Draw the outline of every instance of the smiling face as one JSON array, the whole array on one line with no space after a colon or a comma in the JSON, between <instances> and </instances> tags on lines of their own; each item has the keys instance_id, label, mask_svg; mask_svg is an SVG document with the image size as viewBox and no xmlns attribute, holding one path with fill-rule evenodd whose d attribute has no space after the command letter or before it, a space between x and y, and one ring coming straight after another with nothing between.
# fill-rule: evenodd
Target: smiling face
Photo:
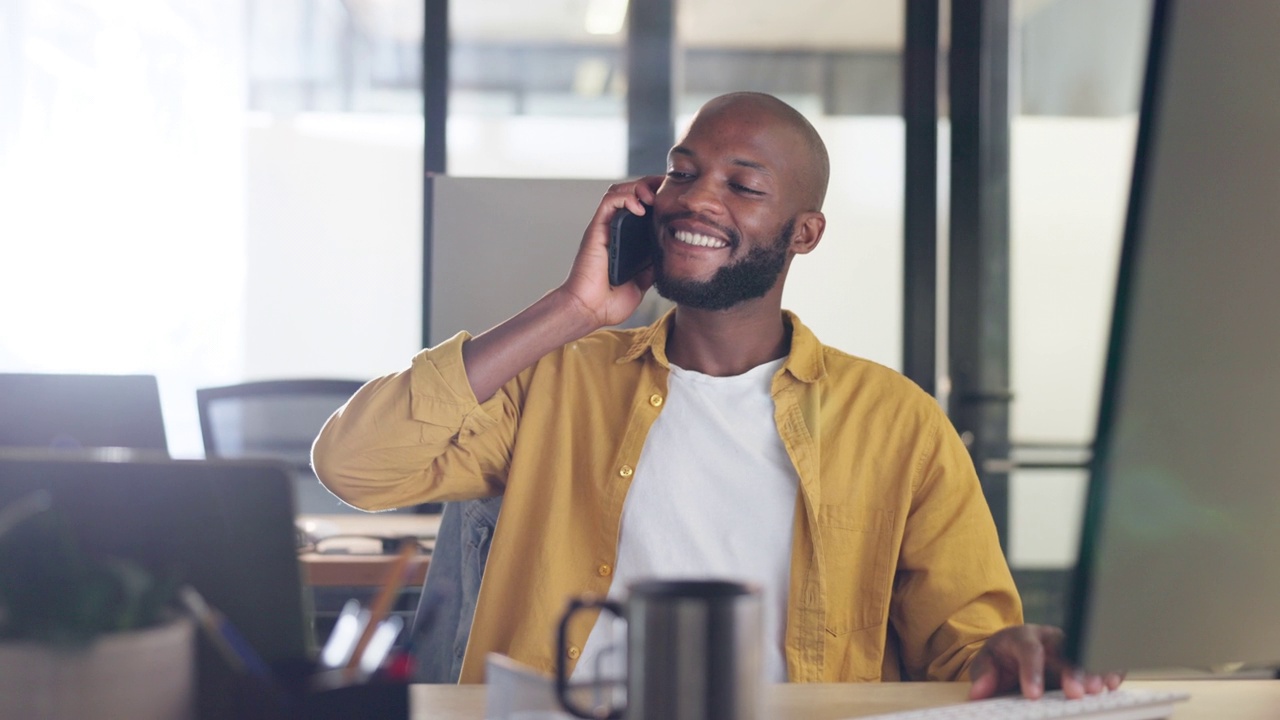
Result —
<instances>
[{"instance_id":1,"label":"smiling face","mask_svg":"<svg viewBox=\"0 0 1280 720\"><path fill-rule=\"evenodd\" d=\"M818 241L825 223L820 211L827 176L825 150L811 126L791 108L769 96L745 93L719 97L702 108L684 137L669 153L667 177L658 191L653 208L660 244L655 266L655 286L662 295L687 307L720 310L773 293L780 299L782 280L793 254L808 252Z\"/></svg>"},{"instance_id":2,"label":"smiling face","mask_svg":"<svg viewBox=\"0 0 1280 720\"><path fill-rule=\"evenodd\" d=\"M678 276L668 271L665 259L666 251L659 245L656 252L655 273L655 287L662 296L682 306L708 310L726 310L744 301L762 297L774 288L789 259L789 248L794 222L788 222L771 242L752 247L739 258L718 267L710 277L705 280ZM696 244L713 240L704 236L693 236L686 239L682 233L677 233L677 241Z\"/></svg>"}]
</instances>

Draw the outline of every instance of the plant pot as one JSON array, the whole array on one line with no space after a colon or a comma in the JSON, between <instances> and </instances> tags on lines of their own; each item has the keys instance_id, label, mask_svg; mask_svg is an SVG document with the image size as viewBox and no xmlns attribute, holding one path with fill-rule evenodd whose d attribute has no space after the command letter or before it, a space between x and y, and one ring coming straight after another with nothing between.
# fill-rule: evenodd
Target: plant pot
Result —
<instances>
[{"instance_id":1,"label":"plant pot","mask_svg":"<svg viewBox=\"0 0 1280 720\"><path fill-rule=\"evenodd\" d=\"M0 719L47 720L189 720L193 717L194 663L194 634L192 621L182 618L155 627L103 636L87 646L69 648L29 642L0 642Z\"/></svg>"}]
</instances>

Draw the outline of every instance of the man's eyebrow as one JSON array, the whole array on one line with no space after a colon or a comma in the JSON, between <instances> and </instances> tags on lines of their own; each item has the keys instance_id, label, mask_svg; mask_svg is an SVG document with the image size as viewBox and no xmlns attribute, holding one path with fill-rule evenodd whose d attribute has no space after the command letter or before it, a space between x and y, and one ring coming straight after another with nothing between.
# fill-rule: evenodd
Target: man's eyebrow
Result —
<instances>
[{"instance_id":1,"label":"man's eyebrow","mask_svg":"<svg viewBox=\"0 0 1280 720\"><path fill-rule=\"evenodd\" d=\"M772 174L768 167L758 162L744 159L735 159L730 162L736 165L748 168L762 172L766 174Z\"/></svg>"},{"instance_id":2,"label":"man's eyebrow","mask_svg":"<svg viewBox=\"0 0 1280 720\"><path fill-rule=\"evenodd\" d=\"M758 171L772 176L771 170L764 164L751 160L739 158L735 158L730 161L732 164ZM695 153L691 150L683 146L677 145L670 150L669 156L673 156L678 155L690 157L695 157Z\"/></svg>"},{"instance_id":3,"label":"man's eyebrow","mask_svg":"<svg viewBox=\"0 0 1280 720\"><path fill-rule=\"evenodd\" d=\"M691 157L695 154L689 149L680 145L675 145L668 153L669 156L680 155Z\"/></svg>"}]
</instances>

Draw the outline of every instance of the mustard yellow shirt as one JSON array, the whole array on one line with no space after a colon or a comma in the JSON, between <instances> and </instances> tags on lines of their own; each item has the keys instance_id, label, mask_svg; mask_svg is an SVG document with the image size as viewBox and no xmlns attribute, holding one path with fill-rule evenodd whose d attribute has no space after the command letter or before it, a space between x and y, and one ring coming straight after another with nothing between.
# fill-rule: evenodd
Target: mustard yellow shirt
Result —
<instances>
[{"instance_id":1,"label":"mustard yellow shirt","mask_svg":"<svg viewBox=\"0 0 1280 720\"><path fill-rule=\"evenodd\" d=\"M370 510L499 494L505 495L477 604L460 682L482 682L486 652L498 651L544 671L553 672L556 623L571 596L607 593L616 557L623 503L649 429L664 406L669 368L665 348L672 314L645 329L596 332L543 357L482 403L478 403L465 376L461 351L465 332L415 356L409 369L371 381L328 421L314 445L313 462L322 482L345 502ZM791 352L771 383L778 431L801 480L796 502L785 642L789 680L823 682L961 678L987 636L1022 621L1022 608L968 453L936 401L893 370L824 346L793 314L784 314L791 333ZM570 638L569 670L591 627L584 622Z\"/></svg>"}]
</instances>

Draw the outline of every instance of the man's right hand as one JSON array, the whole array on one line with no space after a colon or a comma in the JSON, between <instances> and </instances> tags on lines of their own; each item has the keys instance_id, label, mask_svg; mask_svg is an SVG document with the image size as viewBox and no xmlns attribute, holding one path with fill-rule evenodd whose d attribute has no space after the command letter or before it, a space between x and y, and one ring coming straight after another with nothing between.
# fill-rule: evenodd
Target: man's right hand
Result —
<instances>
[{"instance_id":1,"label":"man's right hand","mask_svg":"<svg viewBox=\"0 0 1280 720\"><path fill-rule=\"evenodd\" d=\"M653 280L653 270L648 268L626 284L614 288L608 281L608 245L611 219L623 207L639 215L645 213L644 203L653 203L656 189L664 179L660 176L650 176L631 182L613 185L604 196L584 234L578 253L564 283L515 316L467 341L462 349L467 376L477 400L482 402L493 395L501 386L550 351L582 337L597 329L622 322L634 312Z\"/></svg>"},{"instance_id":2,"label":"man's right hand","mask_svg":"<svg viewBox=\"0 0 1280 720\"><path fill-rule=\"evenodd\" d=\"M648 176L634 181L612 185L602 199L584 234L576 257L566 280L557 290L588 318L596 329L624 322L635 310L654 281L652 267L643 271L630 281L614 288L608 281L608 248L611 220L623 207L637 215L646 215L645 205L653 205L656 191L663 181L663 176Z\"/></svg>"}]
</instances>

